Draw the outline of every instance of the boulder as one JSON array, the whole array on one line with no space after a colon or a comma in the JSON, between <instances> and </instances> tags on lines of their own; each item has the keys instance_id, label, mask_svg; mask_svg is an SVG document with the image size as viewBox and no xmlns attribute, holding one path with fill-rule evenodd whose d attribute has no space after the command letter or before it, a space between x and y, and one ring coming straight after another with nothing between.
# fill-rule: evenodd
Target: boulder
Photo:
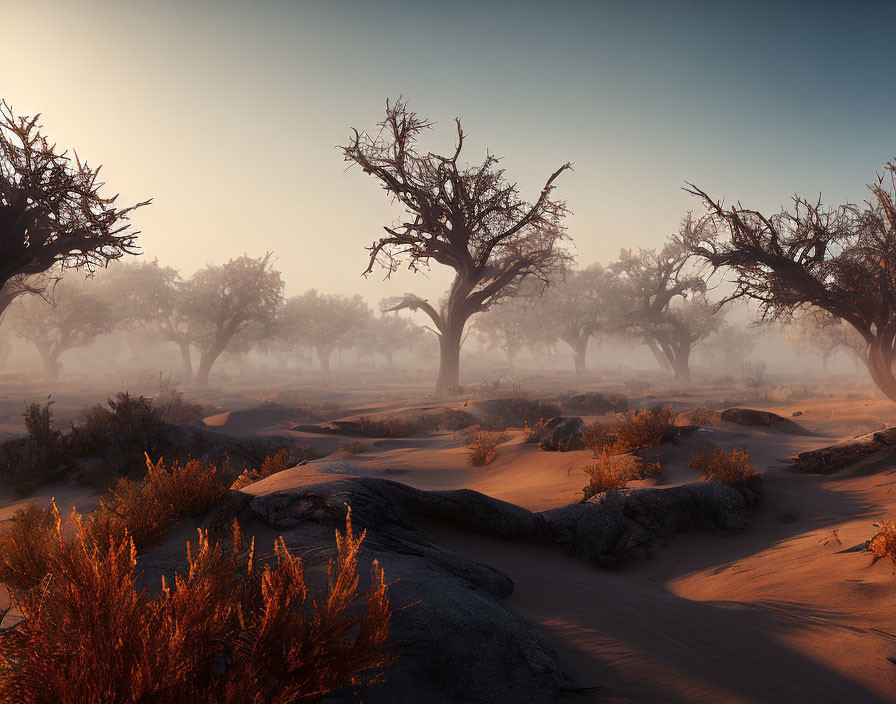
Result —
<instances>
[{"instance_id":1,"label":"boulder","mask_svg":"<svg viewBox=\"0 0 896 704\"><path fill-rule=\"evenodd\" d=\"M554 544L604 565L615 565L671 538L675 533L693 528L732 532L744 527L750 510L740 493L722 484L704 482L665 489L635 489L601 494L584 503L537 513L471 490L426 491L384 479L355 476L253 497L234 491L204 521L206 528L228 527L236 517L246 536L255 536L259 560L269 554L264 547L281 534L288 549L302 555L307 576L313 591L325 584L327 563L334 553L333 532L344 527L347 507L351 507L354 531L367 531L358 561L363 590L371 562L376 559L385 570L393 612L389 641L397 659L385 672L382 683L359 689L356 696L369 704L488 702L497 704L553 702L571 684L562 673L555 654L541 633L503 604L515 587L509 577L500 571L443 548L421 526L421 519L503 538ZM144 575L140 583L156 589L162 575L186 568L182 537L138 557L138 570ZM183 536L196 527L184 526ZM355 701L347 692L344 701Z\"/></svg>"},{"instance_id":2,"label":"boulder","mask_svg":"<svg viewBox=\"0 0 896 704\"><path fill-rule=\"evenodd\" d=\"M762 427L769 427L788 434L808 436L814 433L795 422L771 412L744 408L730 408L721 412L721 420L745 426Z\"/></svg>"},{"instance_id":3,"label":"boulder","mask_svg":"<svg viewBox=\"0 0 896 704\"><path fill-rule=\"evenodd\" d=\"M896 447L896 427L865 435L827 447L801 453L791 458L794 468L809 473L830 474L857 462L864 457L885 452L892 452Z\"/></svg>"},{"instance_id":4,"label":"boulder","mask_svg":"<svg viewBox=\"0 0 896 704\"><path fill-rule=\"evenodd\" d=\"M582 437L586 427L581 417L559 417L550 418L544 425L537 428L528 439L528 442L537 442L540 449L555 451L581 450L585 448Z\"/></svg>"}]
</instances>

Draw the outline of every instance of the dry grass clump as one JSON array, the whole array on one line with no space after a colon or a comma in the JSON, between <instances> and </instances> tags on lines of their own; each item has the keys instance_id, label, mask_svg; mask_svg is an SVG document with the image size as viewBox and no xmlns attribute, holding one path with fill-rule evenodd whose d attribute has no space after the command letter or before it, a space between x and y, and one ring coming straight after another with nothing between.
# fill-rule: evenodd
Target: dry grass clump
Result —
<instances>
[{"instance_id":1,"label":"dry grass clump","mask_svg":"<svg viewBox=\"0 0 896 704\"><path fill-rule=\"evenodd\" d=\"M53 511L42 509L36 501L31 501L23 508L15 512L11 520L5 523L0 531L0 583L5 584L12 593L22 593L39 585L49 571L49 554L54 545L56 518Z\"/></svg>"},{"instance_id":2,"label":"dry grass clump","mask_svg":"<svg viewBox=\"0 0 896 704\"><path fill-rule=\"evenodd\" d=\"M342 450L349 454L354 455L365 453L368 449L367 445L359 441L345 442L341 446Z\"/></svg>"},{"instance_id":3,"label":"dry grass clump","mask_svg":"<svg viewBox=\"0 0 896 704\"><path fill-rule=\"evenodd\" d=\"M585 501L595 495L609 491L623 489L632 478L623 464L605 449L597 457L597 462L585 466L584 470L590 477L589 485L583 489Z\"/></svg>"},{"instance_id":4,"label":"dry grass clump","mask_svg":"<svg viewBox=\"0 0 896 704\"><path fill-rule=\"evenodd\" d=\"M312 446L302 446L298 448L294 448L292 452L287 448L283 448L271 455L266 456L259 469L245 470L230 486L230 490L237 490L289 468L306 459L315 459L318 455Z\"/></svg>"},{"instance_id":5,"label":"dry grass clump","mask_svg":"<svg viewBox=\"0 0 896 704\"><path fill-rule=\"evenodd\" d=\"M67 456L65 439L59 431L53 430L52 401L45 404L31 404L26 407L24 417L28 436L4 443L0 446L0 480L5 486L10 486L19 494L26 495L32 492L38 487L53 478L63 469Z\"/></svg>"},{"instance_id":6,"label":"dry grass clump","mask_svg":"<svg viewBox=\"0 0 896 704\"><path fill-rule=\"evenodd\" d=\"M752 469L749 463L749 452L747 448L742 449L732 448L728 449L716 448L712 450L697 454L689 461L688 466L698 472L704 480L720 482L740 490L747 490L757 499L761 496L763 484L762 474Z\"/></svg>"},{"instance_id":7,"label":"dry grass clump","mask_svg":"<svg viewBox=\"0 0 896 704\"><path fill-rule=\"evenodd\" d=\"M896 525L887 520L882 520L879 526L880 530L868 541L868 548L873 554L875 563L882 558L886 558L890 559L896 569Z\"/></svg>"},{"instance_id":8,"label":"dry grass clump","mask_svg":"<svg viewBox=\"0 0 896 704\"><path fill-rule=\"evenodd\" d=\"M623 420L618 421L615 431L616 439L615 450L620 451L631 451L646 447L655 447L662 443L671 439L676 433L673 415L671 408L663 406L626 414Z\"/></svg>"},{"instance_id":9,"label":"dry grass clump","mask_svg":"<svg viewBox=\"0 0 896 704\"><path fill-rule=\"evenodd\" d=\"M216 467L210 465L204 466L196 459L182 464L176 462L166 467L163 460L154 463L146 456L147 475L139 481L122 478L102 501L99 508L84 519L84 531L94 537L98 544L108 543L110 539L121 540L128 534L139 551L164 542L170 535L180 518L205 514L224 496L225 490Z\"/></svg>"},{"instance_id":10,"label":"dry grass clump","mask_svg":"<svg viewBox=\"0 0 896 704\"><path fill-rule=\"evenodd\" d=\"M603 451L611 451L616 443L616 432L608 425L597 422L587 427L582 436L582 440L587 449L591 450L594 457L599 457Z\"/></svg>"},{"instance_id":11,"label":"dry grass clump","mask_svg":"<svg viewBox=\"0 0 896 704\"><path fill-rule=\"evenodd\" d=\"M489 464L495 459L497 447L504 439L503 433L479 430L471 438L467 443L468 454L467 461L470 466L477 467L485 466Z\"/></svg>"},{"instance_id":12,"label":"dry grass clump","mask_svg":"<svg viewBox=\"0 0 896 704\"><path fill-rule=\"evenodd\" d=\"M617 393L589 392L575 395L565 400L563 404L566 409L578 414L595 415L600 415L612 412L619 413L628 411L628 400L625 395Z\"/></svg>"},{"instance_id":13,"label":"dry grass clump","mask_svg":"<svg viewBox=\"0 0 896 704\"><path fill-rule=\"evenodd\" d=\"M391 658L384 651L391 615L383 571L375 561L371 568L372 587L364 594L358 594L357 554L365 535L354 537L349 513L344 534L337 532L337 554L329 565L327 593L312 599L304 579L302 561L288 552L281 537L275 543L276 564L257 565L253 543L246 551L236 522L229 551L200 531L196 546L187 545L189 569L151 599L135 588L136 551L129 536L100 545L76 514L74 535L65 534L54 506L51 529L43 531L47 572L36 586L15 597L26 620L0 634L0 704L30 703L89 704L100 702L171 704L195 702L291 704L318 701L323 695L346 686L371 683Z\"/></svg>"}]
</instances>

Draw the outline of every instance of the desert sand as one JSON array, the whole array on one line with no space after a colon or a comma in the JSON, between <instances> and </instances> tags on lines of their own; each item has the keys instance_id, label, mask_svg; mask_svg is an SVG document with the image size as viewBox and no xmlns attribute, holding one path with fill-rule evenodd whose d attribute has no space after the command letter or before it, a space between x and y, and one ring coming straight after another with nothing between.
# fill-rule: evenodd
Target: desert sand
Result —
<instances>
[{"instance_id":1,"label":"desert sand","mask_svg":"<svg viewBox=\"0 0 896 704\"><path fill-rule=\"evenodd\" d=\"M892 511L896 456L873 456L835 474L825 476L796 473L786 458L886 425L893 408L873 396L861 399L828 397L788 404L755 402L750 405L796 419L815 435L803 436L721 422L697 431L679 444L662 445L659 457L665 473L659 480L631 481L629 487L670 487L699 479L686 463L692 454L705 445L749 447L752 466L765 474L765 501L752 515L747 529L734 535L693 531L656 546L651 559L638 559L616 569L605 569L554 546L509 540L467 531L442 521L430 520L424 526L441 547L504 572L515 584L506 606L536 626L556 651L560 665L580 691L565 693L563 701L657 702L896 702L896 626L896 577L889 561L873 563L868 552L841 552L873 536L875 523ZM253 497L355 475L381 477L422 489L471 489L536 512L580 502L590 451L546 452L525 441L524 430L508 428L492 465L471 468L455 433L444 431L398 439L359 437L317 431L290 407L271 406L216 412L204 422L221 433L290 435L316 448L321 457L244 487ZM465 399L440 404L360 398L342 420L450 407L475 411L475 400ZM69 485L50 485L31 498L88 511L100 499L95 493ZM681 409L704 404L716 391L674 399ZM0 503L0 520L7 519L24 500L6 496ZM341 445L352 440L365 443L365 452L349 455Z\"/></svg>"}]
</instances>

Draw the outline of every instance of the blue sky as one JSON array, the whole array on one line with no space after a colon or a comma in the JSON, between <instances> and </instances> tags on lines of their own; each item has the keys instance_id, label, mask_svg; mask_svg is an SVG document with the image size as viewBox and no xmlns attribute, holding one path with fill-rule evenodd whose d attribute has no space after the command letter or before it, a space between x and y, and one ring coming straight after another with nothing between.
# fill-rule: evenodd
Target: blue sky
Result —
<instances>
[{"instance_id":1,"label":"blue sky","mask_svg":"<svg viewBox=\"0 0 896 704\"><path fill-rule=\"evenodd\" d=\"M796 192L834 202L865 198L864 186L895 152L890 28L896 25L896 5L888 3L508 2L124 2L0 0L5 28L0 94L23 114L40 111L49 134L104 167L104 176L124 202L154 196L155 203L137 216L145 252L188 273L207 262L273 250L292 294L311 287L367 296L372 301L410 289L435 297L447 281L440 271L423 280L404 272L390 282L359 277L366 264L364 249L397 214L374 181L355 170L346 171L336 146L346 141L350 127L373 128L387 98L404 94L416 111L440 122L426 143L435 150L450 148L453 117L463 120L468 159L479 161L487 149L499 155L524 194L535 197L545 177L566 160L575 162L575 171L563 175L557 190L574 212L568 225L581 264L611 260L622 246L658 246L695 201L680 189L686 179L723 198L770 210Z\"/></svg>"}]
</instances>

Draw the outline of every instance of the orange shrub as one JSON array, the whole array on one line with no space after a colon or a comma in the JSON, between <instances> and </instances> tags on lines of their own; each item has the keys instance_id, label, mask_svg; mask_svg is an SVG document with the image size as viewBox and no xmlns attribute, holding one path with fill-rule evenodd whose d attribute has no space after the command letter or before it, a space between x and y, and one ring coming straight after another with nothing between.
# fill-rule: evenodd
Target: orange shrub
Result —
<instances>
[{"instance_id":1,"label":"orange shrub","mask_svg":"<svg viewBox=\"0 0 896 704\"><path fill-rule=\"evenodd\" d=\"M467 444L467 448L469 451L467 461L470 466L478 467L490 464L495 458L497 453L496 448L503 440L503 434L489 431L478 431Z\"/></svg>"},{"instance_id":2,"label":"orange shrub","mask_svg":"<svg viewBox=\"0 0 896 704\"><path fill-rule=\"evenodd\" d=\"M337 533L337 553L328 570L328 588L322 598L310 598L304 579L301 559L289 554L281 537L275 543L276 564L259 568L254 559L254 544L244 553L238 526L234 523L232 550L226 551L200 530L195 550L188 544L189 571L150 599L135 589L136 551L130 538L112 542L103 548L96 546L76 515L76 534L65 536L54 506L48 578L16 600L26 619L16 628L0 632L0 704L94 704L98 702L177 704L188 702L218 702L222 704L289 704L315 701L337 688L374 682L378 671L391 660L384 650L391 615L383 571L375 561L371 567L372 587L366 594L366 608L358 609L357 555L364 536L354 537L349 513L344 534Z\"/></svg>"},{"instance_id":3,"label":"orange shrub","mask_svg":"<svg viewBox=\"0 0 896 704\"><path fill-rule=\"evenodd\" d=\"M616 448L621 451L631 451L644 447L655 447L663 442L670 440L676 432L672 411L670 407L657 407L646 410L638 411L632 414L626 414L624 420L619 421L615 430L616 440Z\"/></svg>"},{"instance_id":4,"label":"orange shrub","mask_svg":"<svg viewBox=\"0 0 896 704\"><path fill-rule=\"evenodd\" d=\"M596 421L595 423L588 427L582 435L582 440L587 449L591 450L594 457L599 457L602 452L611 450L616 442L616 434L609 426Z\"/></svg>"},{"instance_id":5,"label":"orange shrub","mask_svg":"<svg viewBox=\"0 0 896 704\"><path fill-rule=\"evenodd\" d=\"M221 499L225 490L215 466L204 466L197 460L191 460L182 465L175 462L167 468L161 459L155 464L146 456L147 473L143 480L137 481L122 478L101 503L99 508L85 518L85 530L99 544L106 544L112 536L119 541L128 533L139 551L165 541L181 517L205 514Z\"/></svg>"},{"instance_id":6,"label":"orange shrub","mask_svg":"<svg viewBox=\"0 0 896 704\"><path fill-rule=\"evenodd\" d=\"M874 556L874 562L886 557L896 566L896 525L887 520L882 520L880 526L880 531L871 538L868 545L869 549Z\"/></svg>"},{"instance_id":7,"label":"orange shrub","mask_svg":"<svg viewBox=\"0 0 896 704\"><path fill-rule=\"evenodd\" d=\"M749 449L739 449L735 448L725 449L715 449L695 455L689 462L688 466L697 471L705 481L717 481L738 489L746 489L754 493L757 498L761 495L763 482L762 474L753 470L749 465Z\"/></svg>"},{"instance_id":8,"label":"orange shrub","mask_svg":"<svg viewBox=\"0 0 896 704\"><path fill-rule=\"evenodd\" d=\"M606 450L602 450L595 463L587 465L584 470L590 477L589 485L584 488L584 496L586 500L595 495L613 490L618 490L624 488L631 477L623 465Z\"/></svg>"}]
</instances>

